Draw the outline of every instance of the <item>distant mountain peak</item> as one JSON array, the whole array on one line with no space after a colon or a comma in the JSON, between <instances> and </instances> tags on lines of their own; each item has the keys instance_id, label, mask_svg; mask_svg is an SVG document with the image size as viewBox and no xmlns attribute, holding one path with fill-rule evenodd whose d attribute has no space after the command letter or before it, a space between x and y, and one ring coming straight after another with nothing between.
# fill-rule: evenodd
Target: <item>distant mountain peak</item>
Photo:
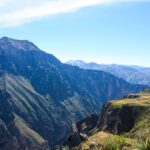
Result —
<instances>
[{"instance_id":1,"label":"distant mountain peak","mask_svg":"<svg viewBox=\"0 0 150 150\"><path fill-rule=\"evenodd\" d=\"M87 63L82 60L70 60L65 63Z\"/></svg>"},{"instance_id":2,"label":"distant mountain peak","mask_svg":"<svg viewBox=\"0 0 150 150\"><path fill-rule=\"evenodd\" d=\"M6 37L2 37L0 40L0 49L8 49L14 47L12 48L16 48L20 50L28 51L37 50L35 51L39 50L39 48L31 42L30 42L26 40L17 40L12 38Z\"/></svg>"},{"instance_id":3,"label":"distant mountain peak","mask_svg":"<svg viewBox=\"0 0 150 150\"><path fill-rule=\"evenodd\" d=\"M4 41L5 41L11 38L5 36L0 39Z\"/></svg>"},{"instance_id":4,"label":"distant mountain peak","mask_svg":"<svg viewBox=\"0 0 150 150\"><path fill-rule=\"evenodd\" d=\"M64 63L69 64L75 66L81 66L86 64L87 63L81 60L70 60Z\"/></svg>"}]
</instances>

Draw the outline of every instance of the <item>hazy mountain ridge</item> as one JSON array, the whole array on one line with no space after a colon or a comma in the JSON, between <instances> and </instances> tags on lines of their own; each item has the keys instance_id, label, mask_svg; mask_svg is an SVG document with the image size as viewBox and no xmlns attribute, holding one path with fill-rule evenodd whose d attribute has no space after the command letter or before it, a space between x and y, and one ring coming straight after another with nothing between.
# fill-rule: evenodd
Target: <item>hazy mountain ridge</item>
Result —
<instances>
[{"instance_id":1,"label":"hazy mountain ridge","mask_svg":"<svg viewBox=\"0 0 150 150\"><path fill-rule=\"evenodd\" d=\"M48 150L47 140L50 146L52 146L64 141L67 136L70 132L70 124L73 118L77 121L82 119L92 113L97 113L100 111L100 107L109 100L119 98L131 92L137 92L145 88L145 86L133 85L126 82L125 81L107 73L100 71L85 70L61 63L57 58L40 50L30 42L11 39L7 37L0 39L0 90L1 94L0 98L1 102L0 109L0 116L2 127L7 130L8 127L10 138L14 137L17 144L13 148L16 150L24 150L26 146L30 150L45 148L41 150ZM7 142L2 143L4 150L10 150L7 146ZM0 139L7 135L2 133ZM23 143L18 140L23 139ZM28 134L32 134L28 138Z\"/></svg>"},{"instance_id":2,"label":"hazy mountain ridge","mask_svg":"<svg viewBox=\"0 0 150 150\"><path fill-rule=\"evenodd\" d=\"M73 66L77 66L84 69L101 70L112 74L120 78L122 78L129 82L133 84L144 84L150 86L150 68L143 67L137 66L120 65L114 64L110 65L104 64L98 64L91 62L92 63L87 63L83 61L79 60L74 60L66 62L66 63L71 65Z\"/></svg>"}]
</instances>

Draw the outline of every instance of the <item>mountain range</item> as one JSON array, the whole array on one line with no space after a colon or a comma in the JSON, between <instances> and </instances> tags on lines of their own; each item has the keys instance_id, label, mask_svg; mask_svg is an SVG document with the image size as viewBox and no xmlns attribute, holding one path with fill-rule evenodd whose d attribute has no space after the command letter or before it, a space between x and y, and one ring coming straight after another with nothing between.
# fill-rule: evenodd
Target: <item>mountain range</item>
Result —
<instances>
[{"instance_id":1,"label":"mountain range","mask_svg":"<svg viewBox=\"0 0 150 150\"><path fill-rule=\"evenodd\" d=\"M66 63L71 65L73 66L77 66L81 68L86 69L99 70L107 72L112 74L116 76L117 77L121 78L133 84L142 84L150 86L150 68L146 67L136 66L120 65L114 64L106 65L108 64L98 64L93 62L89 63L83 62L85 61L77 60L71 60L66 62Z\"/></svg>"},{"instance_id":2,"label":"mountain range","mask_svg":"<svg viewBox=\"0 0 150 150\"><path fill-rule=\"evenodd\" d=\"M41 50L34 44L26 40L17 40L6 37L0 38L0 150L47 150L51 147L64 142L71 131L71 125L72 121L79 121L91 114L99 113L102 106L109 100L118 99L130 93L134 93L142 90L147 86L141 85L134 85L129 83L122 79L115 77L115 76L105 72L96 70L87 70L74 66L61 63L56 57Z\"/></svg>"}]
</instances>

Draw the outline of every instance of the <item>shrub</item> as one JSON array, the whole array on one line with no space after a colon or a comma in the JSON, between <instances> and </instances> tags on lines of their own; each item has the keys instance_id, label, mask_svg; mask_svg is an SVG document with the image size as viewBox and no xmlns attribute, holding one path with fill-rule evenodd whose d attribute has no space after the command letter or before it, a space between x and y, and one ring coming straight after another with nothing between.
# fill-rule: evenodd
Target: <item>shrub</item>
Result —
<instances>
[{"instance_id":1,"label":"shrub","mask_svg":"<svg viewBox=\"0 0 150 150\"><path fill-rule=\"evenodd\" d=\"M146 140L141 142L140 150L150 150L150 139L148 137Z\"/></svg>"}]
</instances>

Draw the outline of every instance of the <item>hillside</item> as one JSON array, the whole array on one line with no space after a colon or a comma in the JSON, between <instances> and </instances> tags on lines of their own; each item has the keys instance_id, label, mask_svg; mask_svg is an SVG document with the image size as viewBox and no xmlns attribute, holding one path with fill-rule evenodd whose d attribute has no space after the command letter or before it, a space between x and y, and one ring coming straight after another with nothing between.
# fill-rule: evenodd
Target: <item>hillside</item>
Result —
<instances>
[{"instance_id":1,"label":"hillside","mask_svg":"<svg viewBox=\"0 0 150 150\"><path fill-rule=\"evenodd\" d=\"M64 142L71 131L71 126L72 120L79 121L91 114L100 112L101 106L109 100L117 99L129 93L134 93L143 90L146 86L133 85L110 74L100 71L86 70L61 63L56 57L41 50L31 42L24 40L17 40L5 37L0 40L0 128L2 129L0 135L0 148L4 150L46 150L55 145Z\"/></svg>"},{"instance_id":2,"label":"hillside","mask_svg":"<svg viewBox=\"0 0 150 150\"><path fill-rule=\"evenodd\" d=\"M92 130L93 134L89 136L88 141L82 143L82 146L84 150L86 150L95 143L94 147L103 150L120 150L124 149L131 150L135 149L140 150L149 150L150 148L150 121L149 123L150 117L150 91L148 90L137 94L131 94L125 97L124 99L111 102L104 106L97 124ZM75 148L72 149L79 149L79 147Z\"/></svg>"},{"instance_id":3,"label":"hillside","mask_svg":"<svg viewBox=\"0 0 150 150\"><path fill-rule=\"evenodd\" d=\"M84 61L76 60L74 61L69 61L65 63L72 65L73 66L77 66L81 68L86 69L99 70L107 72L112 74L129 82L133 84L144 84L150 86L150 68L143 67L137 66L133 66L119 65L113 64L111 65L99 64L91 62L92 63L85 63Z\"/></svg>"}]
</instances>

